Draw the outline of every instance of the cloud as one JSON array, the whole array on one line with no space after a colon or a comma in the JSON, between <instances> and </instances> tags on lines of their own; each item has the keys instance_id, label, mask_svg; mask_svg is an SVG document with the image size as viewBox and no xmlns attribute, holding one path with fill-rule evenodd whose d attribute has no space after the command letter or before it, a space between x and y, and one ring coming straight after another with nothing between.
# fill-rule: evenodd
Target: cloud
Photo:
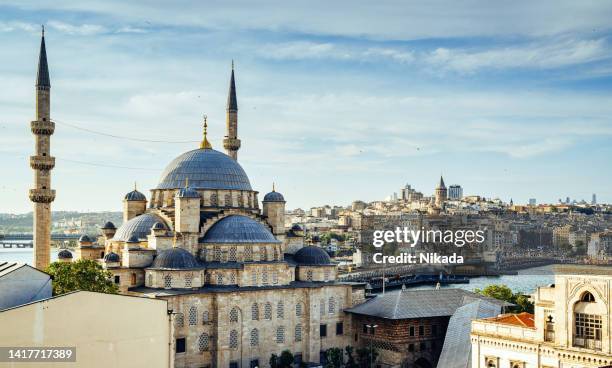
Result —
<instances>
[{"instance_id":1,"label":"cloud","mask_svg":"<svg viewBox=\"0 0 612 368\"><path fill-rule=\"evenodd\" d=\"M93 24L82 24L76 25L67 23L60 21L52 20L47 23L48 26L54 29L68 34L85 36L98 34L107 32L107 30L104 26Z\"/></svg>"},{"instance_id":2,"label":"cloud","mask_svg":"<svg viewBox=\"0 0 612 368\"><path fill-rule=\"evenodd\" d=\"M7 32L18 31L20 30L29 32L40 31L40 25L19 21L12 21L8 22L0 22L0 32Z\"/></svg>"}]
</instances>

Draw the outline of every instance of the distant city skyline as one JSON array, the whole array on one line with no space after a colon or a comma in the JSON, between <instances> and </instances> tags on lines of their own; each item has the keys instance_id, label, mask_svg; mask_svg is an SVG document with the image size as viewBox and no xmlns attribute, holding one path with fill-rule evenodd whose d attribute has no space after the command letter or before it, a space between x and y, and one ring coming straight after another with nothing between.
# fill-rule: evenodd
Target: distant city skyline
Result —
<instances>
[{"instance_id":1,"label":"distant city skyline","mask_svg":"<svg viewBox=\"0 0 612 368\"><path fill-rule=\"evenodd\" d=\"M210 142L216 150L223 151L224 115L231 61L235 59L239 112L238 137L243 141L238 159L261 196L270 190L274 181L287 200L287 208L308 208L326 204L347 205L354 200L378 201L408 183L425 195L432 195L441 172L448 184L461 184L465 195L482 195L523 204L536 197L538 203L554 203L565 197L591 202L594 192L598 203L612 203L610 160L612 156L612 25L612 4L600 2L583 4L572 1L516 2L506 6L474 1L457 6L448 0L424 4L389 1L348 6L346 2L294 5L300 9L288 9L282 2L194 3L181 9L165 4L84 1L76 3L61 0L47 5L32 1L4 1L0 8L0 41L3 46L0 99L0 162L5 173L0 184L0 213L23 213L33 210L27 194L33 178L28 161L35 140L28 129L35 112L34 87L41 24L45 24L52 91L51 117L57 121L51 154L58 158L51 185L58 192L52 210L116 211L135 181L145 194L156 185L165 166L177 155L196 146L201 137L202 114L208 114ZM157 143L141 141L178 141L184 143Z\"/></svg>"}]
</instances>

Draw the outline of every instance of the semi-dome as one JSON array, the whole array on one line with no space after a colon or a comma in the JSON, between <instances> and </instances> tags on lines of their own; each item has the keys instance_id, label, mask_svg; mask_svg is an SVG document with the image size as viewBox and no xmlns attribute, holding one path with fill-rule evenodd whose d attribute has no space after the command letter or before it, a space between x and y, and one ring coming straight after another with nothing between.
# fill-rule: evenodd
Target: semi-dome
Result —
<instances>
[{"instance_id":1,"label":"semi-dome","mask_svg":"<svg viewBox=\"0 0 612 368\"><path fill-rule=\"evenodd\" d=\"M175 248L166 249L158 253L152 264L151 268L164 269L191 269L198 268L199 264L193 255L185 249L174 247Z\"/></svg>"},{"instance_id":2,"label":"semi-dome","mask_svg":"<svg viewBox=\"0 0 612 368\"><path fill-rule=\"evenodd\" d=\"M110 221L106 222L103 226L102 229L116 229L116 226L111 222Z\"/></svg>"},{"instance_id":3,"label":"semi-dome","mask_svg":"<svg viewBox=\"0 0 612 368\"><path fill-rule=\"evenodd\" d=\"M150 233L151 229L155 223L159 222L163 222L163 220L157 216L152 214L145 213L135 217L124 223L118 228L112 240L123 241L128 241L132 236L136 236L137 239L145 239Z\"/></svg>"},{"instance_id":4,"label":"semi-dome","mask_svg":"<svg viewBox=\"0 0 612 368\"><path fill-rule=\"evenodd\" d=\"M285 200L282 194L278 192L274 191L273 191L266 194L263 199L264 202L285 202Z\"/></svg>"},{"instance_id":5,"label":"semi-dome","mask_svg":"<svg viewBox=\"0 0 612 368\"><path fill-rule=\"evenodd\" d=\"M111 252L109 253L107 253L104 257L104 261L109 263L120 262L120 257L117 253Z\"/></svg>"},{"instance_id":6,"label":"semi-dome","mask_svg":"<svg viewBox=\"0 0 612 368\"><path fill-rule=\"evenodd\" d=\"M240 215L231 215L221 219L210 228L201 240L201 242L208 243L278 243L278 241L266 226L252 218Z\"/></svg>"},{"instance_id":7,"label":"semi-dome","mask_svg":"<svg viewBox=\"0 0 612 368\"><path fill-rule=\"evenodd\" d=\"M67 249L63 249L58 252L58 259L72 259L73 257L72 253L68 250Z\"/></svg>"},{"instance_id":8,"label":"semi-dome","mask_svg":"<svg viewBox=\"0 0 612 368\"><path fill-rule=\"evenodd\" d=\"M136 190L134 190L130 192L125 195L124 199L128 201L146 201L146 196L142 193L135 189Z\"/></svg>"},{"instance_id":9,"label":"semi-dome","mask_svg":"<svg viewBox=\"0 0 612 368\"><path fill-rule=\"evenodd\" d=\"M333 265L331 259L326 251L321 248L314 246L307 246L300 249L294 254L293 258L299 265L312 266L329 265Z\"/></svg>"},{"instance_id":10,"label":"semi-dome","mask_svg":"<svg viewBox=\"0 0 612 368\"><path fill-rule=\"evenodd\" d=\"M157 189L178 189L183 187L188 179L190 187L196 189L217 189L240 190L252 190L248 177L243 169L237 161L221 152L211 149L197 149L182 154L176 158L167 166L162 174Z\"/></svg>"}]
</instances>

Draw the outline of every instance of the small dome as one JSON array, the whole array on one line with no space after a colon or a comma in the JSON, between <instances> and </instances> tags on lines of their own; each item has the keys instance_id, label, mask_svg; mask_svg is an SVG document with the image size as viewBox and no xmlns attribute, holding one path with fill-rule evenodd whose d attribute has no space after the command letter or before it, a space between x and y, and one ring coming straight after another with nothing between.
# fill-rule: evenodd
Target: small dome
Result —
<instances>
[{"instance_id":1,"label":"small dome","mask_svg":"<svg viewBox=\"0 0 612 368\"><path fill-rule=\"evenodd\" d=\"M165 230L165 226L160 222L156 222L151 228L151 229L156 230Z\"/></svg>"},{"instance_id":2,"label":"small dome","mask_svg":"<svg viewBox=\"0 0 612 368\"><path fill-rule=\"evenodd\" d=\"M136 235L137 239L145 239L150 233L151 229L156 222L164 223L162 219L155 215L147 213L135 217L124 223L118 228L112 240L123 241L127 241L134 235Z\"/></svg>"},{"instance_id":3,"label":"small dome","mask_svg":"<svg viewBox=\"0 0 612 368\"><path fill-rule=\"evenodd\" d=\"M283 195L281 193L274 191L267 193L264 197L263 201L266 202L285 202Z\"/></svg>"},{"instance_id":4,"label":"small dome","mask_svg":"<svg viewBox=\"0 0 612 368\"><path fill-rule=\"evenodd\" d=\"M138 235L134 234L127 240L127 243L138 243L139 241Z\"/></svg>"},{"instance_id":5,"label":"small dome","mask_svg":"<svg viewBox=\"0 0 612 368\"><path fill-rule=\"evenodd\" d=\"M180 189L179 189L176 195L179 198L200 198L200 196L198 192L194 189L190 187L185 187Z\"/></svg>"},{"instance_id":6,"label":"small dome","mask_svg":"<svg viewBox=\"0 0 612 368\"><path fill-rule=\"evenodd\" d=\"M83 235L79 238L79 242L83 243L92 242L94 241L87 235L85 234Z\"/></svg>"},{"instance_id":7,"label":"small dome","mask_svg":"<svg viewBox=\"0 0 612 368\"><path fill-rule=\"evenodd\" d=\"M293 259L300 265L308 265L312 266L325 265L333 265L329 256L327 252L321 248L314 246L307 246L300 249L294 254Z\"/></svg>"},{"instance_id":8,"label":"small dome","mask_svg":"<svg viewBox=\"0 0 612 368\"><path fill-rule=\"evenodd\" d=\"M108 221L109 222L106 222L102 228L103 229L116 229L116 227L112 222Z\"/></svg>"},{"instance_id":9,"label":"small dome","mask_svg":"<svg viewBox=\"0 0 612 368\"><path fill-rule=\"evenodd\" d=\"M179 248L173 247L175 248L166 249L158 253L152 264L151 268L164 269L191 269L198 268L199 265L194 256L185 249Z\"/></svg>"},{"instance_id":10,"label":"small dome","mask_svg":"<svg viewBox=\"0 0 612 368\"><path fill-rule=\"evenodd\" d=\"M130 192L125 195L124 199L128 201L146 201L146 198L144 194L140 192L135 189L136 190L134 190Z\"/></svg>"},{"instance_id":11,"label":"small dome","mask_svg":"<svg viewBox=\"0 0 612 368\"><path fill-rule=\"evenodd\" d=\"M120 256L112 251L104 256L104 261L108 263L120 262Z\"/></svg>"},{"instance_id":12,"label":"small dome","mask_svg":"<svg viewBox=\"0 0 612 368\"><path fill-rule=\"evenodd\" d=\"M206 233L201 241L205 243L280 243L265 225L251 218L240 215L230 215L220 220L211 227Z\"/></svg>"},{"instance_id":13,"label":"small dome","mask_svg":"<svg viewBox=\"0 0 612 368\"><path fill-rule=\"evenodd\" d=\"M297 232L298 231L303 231L302 227L298 224L294 224L294 226L293 224L290 230Z\"/></svg>"},{"instance_id":14,"label":"small dome","mask_svg":"<svg viewBox=\"0 0 612 368\"><path fill-rule=\"evenodd\" d=\"M73 257L72 253L68 250L67 249L63 249L59 251L58 255L58 259L72 259Z\"/></svg>"}]
</instances>

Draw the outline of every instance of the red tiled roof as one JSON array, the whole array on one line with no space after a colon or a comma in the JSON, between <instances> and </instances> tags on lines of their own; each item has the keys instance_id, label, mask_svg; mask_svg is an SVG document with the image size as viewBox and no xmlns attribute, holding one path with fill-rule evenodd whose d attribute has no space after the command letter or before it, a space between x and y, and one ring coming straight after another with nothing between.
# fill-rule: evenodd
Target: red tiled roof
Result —
<instances>
[{"instance_id":1,"label":"red tiled roof","mask_svg":"<svg viewBox=\"0 0 612 368\"><path fill-rule=\"evenodd\" d=\"M487 320L492 322L511 325L518 326L522 327L535 328L534 315L526 312L523 312L519 314L504 314L496 317L488 318Z\"/></svg>"}]
</instances>

